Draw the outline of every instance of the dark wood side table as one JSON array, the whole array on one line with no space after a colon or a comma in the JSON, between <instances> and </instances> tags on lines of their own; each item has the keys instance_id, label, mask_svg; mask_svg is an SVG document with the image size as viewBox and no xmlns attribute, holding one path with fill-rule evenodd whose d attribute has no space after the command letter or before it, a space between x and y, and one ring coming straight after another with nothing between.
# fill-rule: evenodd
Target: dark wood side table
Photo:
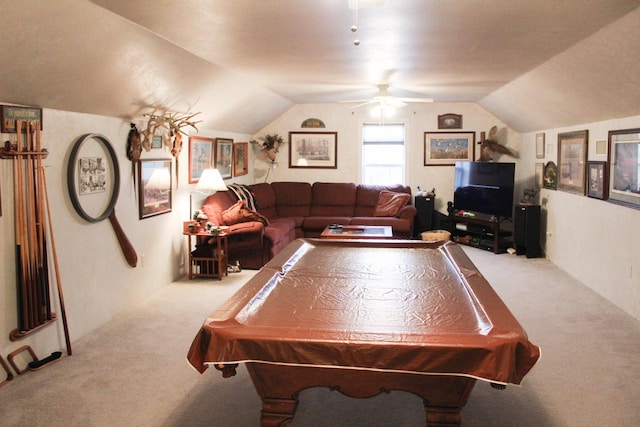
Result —
<instances>
[{"instance_id":1,"label":"dark wood side table","mask_svg":"<svg viewBox=\"0 0 640 427\"><path fill-rule=\"evenodd\" d=\"M185 225L182 233L187 236L189 253L188 274L189 279L200 277L212 278L217 278L221 280L223 276L228 274L228 242L226 233L220 232L216 237L203 230L190 232ZM211 245L212 249L211 256L207 257L199 256L193 256L192 252L193 246L192 238L197 238L201 236L210 240L215 239L215 243Z\"/></svg>"}]
</instances>

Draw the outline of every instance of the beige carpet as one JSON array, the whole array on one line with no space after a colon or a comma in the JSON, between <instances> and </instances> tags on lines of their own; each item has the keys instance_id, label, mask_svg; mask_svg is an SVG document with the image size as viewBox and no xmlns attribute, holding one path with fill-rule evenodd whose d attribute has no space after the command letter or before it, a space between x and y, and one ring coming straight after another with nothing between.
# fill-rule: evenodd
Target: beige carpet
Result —
<instances>
[{"instance_id":1,"label":"beige carpet","mask_svg":"<svg viewBox=\"0 0 640 427\"><path fill-rule=\"evenodd\" d=\"M260 401L245 370L240 368L237 377L226 379L212 369L201 375L189 366L185 357L191 341L205 317L253 275L254 271L242 271L219 282L198 280L173 283L153 296L145 303L73 344L74 354L40 371L26 373L0 389L0 426L257 426L259 421ZM531 341L542 347L542 358L521 386L499 391L482 382L478 382L462 415L465 426L637 426L640 422L640 323L594 293L544 259L532 259L465 248L469 255L526 329ZM393 392L368 399L352 399L325 389L310 389L302 392L293 426L422 426L426 424L422 403L418 397L402 392Z\"/></svg>"}]
</instances>

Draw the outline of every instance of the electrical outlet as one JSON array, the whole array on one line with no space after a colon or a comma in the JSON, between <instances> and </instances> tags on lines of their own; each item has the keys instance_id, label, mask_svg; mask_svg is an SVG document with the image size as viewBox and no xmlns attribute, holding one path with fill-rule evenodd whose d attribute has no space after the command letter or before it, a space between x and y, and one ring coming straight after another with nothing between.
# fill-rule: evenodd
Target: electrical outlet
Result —
<instances>
[{"instance_id":1,"label":"electrical outlet","mask_svg":"<svg viewBox=\"0 0 640 427\"><path fill-rule=\"evenodd\" d=\"M143 255L141 255L140 260L141 267L144 267L145 265L145 256Z\"/></svg>"}]
</instances>

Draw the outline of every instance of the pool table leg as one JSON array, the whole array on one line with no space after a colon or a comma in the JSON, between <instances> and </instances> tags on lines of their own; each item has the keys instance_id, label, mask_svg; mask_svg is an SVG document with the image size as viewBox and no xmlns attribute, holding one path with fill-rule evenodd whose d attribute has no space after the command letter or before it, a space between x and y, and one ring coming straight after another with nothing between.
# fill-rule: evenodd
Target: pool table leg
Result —
<instances>
[{"instance_id":1,"label":"pool table leg","mask_svg":"<svg viewBox=\"0 0 640 427\"><path fill-rule=\"evenodd\" d=\"M464 377L455 377L437 377L427 378L430 389L417 388L414 393L420 395L423 399L426 416L427 426L461 426L461 410L465 405L476 381L475 379Z\"/></svg>"},{"instance_id":2,"label":"pool table leg","mask_svg":"<svg viewBox=\"0 0 640 427\"><path fill-rule=\"evenodd\" d=\"M293 419L298 402L298 394L300 389L294 383L292 384L279 376L283 373L282 368L275 365L268 365L256 363L247 363L246 365L254 386L262 401L262 407L260 423L261 427L279 427L284 425Z\"/></svg>"}]
</instances>

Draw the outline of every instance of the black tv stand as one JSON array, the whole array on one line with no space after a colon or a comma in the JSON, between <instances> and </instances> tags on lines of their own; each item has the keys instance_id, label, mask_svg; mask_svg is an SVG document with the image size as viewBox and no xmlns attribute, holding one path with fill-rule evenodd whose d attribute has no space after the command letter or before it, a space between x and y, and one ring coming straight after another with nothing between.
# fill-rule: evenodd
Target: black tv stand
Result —
<instances>
[{"instance_id":1,"label":"black tv stand","mask_svg":"<svg viewBox=\"0 0 640 427\"><path fill-rule=\"evenodd\" d=\"M451 237L453 241L463 244L492 251L497 254L506 252L506 249L512 246L512 243L506 238L512 235L511 231L505 230L500 226L504 221L499 217L488 214L451 209L449 213L449 219L451 231Z\"/></svg>"}]
</instances>

